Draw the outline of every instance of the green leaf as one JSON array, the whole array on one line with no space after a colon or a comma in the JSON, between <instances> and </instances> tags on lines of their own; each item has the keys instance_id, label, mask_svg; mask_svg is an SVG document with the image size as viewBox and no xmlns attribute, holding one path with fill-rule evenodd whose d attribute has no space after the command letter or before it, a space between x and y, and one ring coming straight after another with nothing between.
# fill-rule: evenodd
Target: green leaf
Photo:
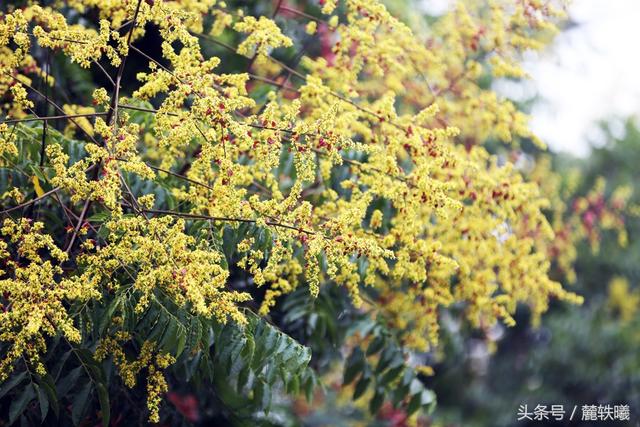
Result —
<instances>
[{"instance_id":1,"label":"green leaf","mask_svg":"<svg viewBox=\"0 0 640 427\"><path fill-rule=\"evenodd\" d=\"M422 391L421 396L421 405L424 406L429 405L432 409L435 405L436 399L435 393L432 390L426 389Z\"/></svg>"},{"instance_id":2,"label":"green leaf","mask_svg":"<svg viewBox=\"0 0 640 427\"><path fill-rule=\"evenodd\" d=\"M124 304L123 311L124 329L127 331L133 331L136 326L138 316L136 315L134 307L130 299L126 299Z\"/></svg>"},{"instance_id":3,"label":"green leaf","mask_svg":"<svg viewBox=\"0 0 640 427\"><path fill-rule=\"evenodd\" d=\"M160 341L160 346L162 350L168 352L172 352L176 349L178 338L178 322L172 317L171 317L165 330Z\"/></svg>"},{"instance_id":4,"label":"green leaf","mask_svg":"<svg viewBox=\"0 0 640 427\"><path fill-rule=\"evenodd\" d=\"M366 355L369 356L373 355L377 353L382 349L385 344L385 340L382 336L378 336L374 338L374 339L370 344L367 349Z\"/></svg>"},{"instance_id":5,"label":"green leaf","mask_svg":"<svg viewBox=\"0 0 640 427\"><path fill-rule=\"evenodd\" d=\"M271 401L271 387L263 381L258 381L254 390L254 401L256 401L261 409L268 413L270 409Z\"/></svg>"},{"instance_id":6,"label":"green leaf","mask_svg":"<svg viewBox=\"0 0 640 427\"><path fill-rule=\"evenodd\" d=\"M177 341L175 353L175 357L178 358L182 353L184 351L187 338L187 330L181 325L180 324L177 333Z\"/></svg>"},{"instance_id":7,"label":"green leaf","mask_svg":"<svg viewBox=\"0 0 640 427\"><path fill-rule=\"evenodd\" d=\"M41 415L41 420L44 422L49 409L49 402L47 394L37 384L33 384L36 391L40 409Z\"/></svg>"},{"instance_id":8,"label":"green leaf","mask_svg":"<svg viewBox=\"0 0 640 427\"><path fill-rule=\"evenodd\" d=\"M238 392L242 392L243 389L247 384L251 370L249 366L245 365L239 372L238 375L237 384L237 388Z\"/></svg>"},{"instance_id":9,"label":"green leaf","mask_svg":"<svg viewBox=\"0 0 640 427\"><path fill-rule=\"evenodd\" d=\"M108 392L106 388L102 383L96 384L96 388L99 400L101 410L102 420L102 426L109 426L110 418L110 404Z\"/></svg>"},{"instance_id":10,"label":"green leaf","mask_svg":"<svg viewBox=\"0 0 640 427\"><path fill-rule=\"evenodd\" d=\"M74 425L78 426L84 417L85 413L88 408L90 399L89 398L91 393L92 387L92 381L87 381L83 387L75 396L72 402L72 421Z\"/></svg>"},{"instance_id":11,"label":"green leaf","mask_svg":"<svg viewBox=\"0 0 640 427\"><path fill-rule=\"evenodd\" d=\"M416 412L420 407L421 405L421 396L422 395L418 394L412 397L407 407L406 411L409 416Z\"/></svg>"},{"instance_id":12,"label":"green leaf","mask_svg":"<svg viewBox=\"0 0 640 427\"><path fill-rule=\"evenodd\" d=\"M25 410L27 406L35 396L35 392L33 387L31 383L24 388L22 392L16 400L12 400L9 410L9 424L13 424L22 414Z\"/></svg>"},{"instance_id":13,"label":"green leaf","mask_svg":"<svg viewBox=\"0 0 640 427\"><path fill-rule=\"evenodd\" d=\"M353 400L356 400L363 395L369 385L371 381L371 377L364 373L356 384L354 391L353 398Z\"/></svg>"},{"instance_id":14,"label":"green leaf","mask_svg":"<svg viewBox=\"0 0 640 427\"><path fill-rule=\"evenodd\" d=\"M240 354L243 359L248 363L250 364L252 361L254 355L255 349L255 340L251 335L247 335L247 341Z\"/></svg>"},{"instance_id":15,"label":"green leaf","mask_svg":"<svg viewBox=\"0 0 640 427\"><path fill-rule=\"evenodd\" d=\"M87 369L92 379L96 382L100 382L103 378L103 373L102 368L97 362L93 356L93 353L89 350L84 348L74 349L74 351L81 361L85 369Z\"/></svg>"},{"instance_id":16,"label":"green leaf","mask_svg":"<svg viewBox=\"0 0 640 427\"><path fill-rule=\"evenodd\" d=\"M405 398L409 393L409 390L408 385L404 385L401 383L396 385L391 392L392 404L393 402L394 407L398 407L398 406Z\"/></svg>"},{"instance_id":17,"label":"green leaf","mask_svg":"<svg viewBox=\"0 0 640 427\"><path fill-rule=\"evenodd\" d=\"M282 341L283 346L277 350L281 359L283 363L289 362L293 363L297 367L300 362L297 357L301 355L300 349L298 343L286 335Z\"/></svg>"},{"instance_id":18,"label":"green leaf","mask_svg":"<svg viewBox=\"0 0 640 427\"><path fill-rule=\"evenodd\" d=\"M373 397L372 398L369 403L369 409L372 414L376 414L382 405L384 401L384 389L378 388L377 387Z\"/></svg>"},{"instance_id":19,"label":"green leaf","mask_svg":"<svg viewBox=\"0 0 640 427\"><path fill-rule=\"evenodd\" d=\"M113 316L114 311L115 311L120 303L120 299L116 296L109 304L105 310L102 314L100 321L98 330L100 336L103 336L106 329Z\"/></svg>"},{"instance_id":20,"label":"green leaf","mask_svg":"<svg viewBox=\"0 0 640 427\"><path fill-rule=\"evenodd\" d=\"M18 385L26 378L27 372L23 371L13 376L7 381L3 385L0 389L0 398L2 397Z\"/></svg>"},{"instance_id":21,"label":"green leaf","mask_svg":"<svg viewBox=\"0 0 640 427\"><path fill-rule=\"evenodd\" d=\"M159 310L151 309L149 310L154 312L149 314L149 318L154 318L151 322L152 327L147 339L151 341L158 341L166 331L169 323L169 319L160 314Z\"/></svg>"},{"instance_id":22,"label":"green leaf","mask_svg":"<svg viewBox=\"0 0 640 427\"><path fill-rule=\"evenodd\" d=\"M380 374L389 367L392 361L395 354L395 350L392 346L387 346L382 352L379 359L375 369L375 374Z\"/></svg>"},{"instance_id":23,"label":"green leaf","mask_svg":"<svg viewBox=\"0 0 640 427\"><path fill-rule=\"evenodd\" d=\"M29 164L29 167L34 174L35 175L36 175L41 182L46 183L48 180L43 173L41 169L33 164Z\"/></svg>"},{"instance_id":24,"label":"green leaf","mask_svg":"<svg viewBox=\"0 0 640 427\"><path fill-rule=\"evenodd\" d=\"M411 395L414 395L420 393L424 388L424 387L420 380L416 378L414 378L411 382L409 387L409 391Z\"/></svg>"},{"instance_id":25,"label":"green leaf","mask_svg":"<svg viewBox=\"0 0 640 427\"><path fill-rule=\"evenodd\" d=\"M58 382L57 387L57 394L62 397L66 396L69 391L74 386L83 370L83 366L80 366L75 368L66 375Z\"/></svg>"},{"instance_id":26,"label":"green leaf","mask_svg":"<svg viewBox=\"0 0 640 427\"><path fill-rule=\"evenodd\" d=\"M305 395L307 402L311 403L313 399L313 394L315 387L315 376L311 370L307 370L309 371L306 374L307 378L304 384L304 389Z\"/></svg>"},{"instance_id":27,"label":"green leaf","mask_svg":"<svg viewBox=\"0 0 640 427\"><path fill-rule=\"evenodd\" d=\"M274 363L270 363L266 365L266 371L264 377L267 383L271 386L275 384L277 378L278 370L278 364Z\"/></svg>"},{"instance_id":28,"label":"green leaf","mask_svg":"<svg viewBox=\"0 0 640 427\"><path fill-rule=\"evenodd\" d=\"M361 349L358 347L353 350L353 351L347 360L345 367L343 379L343 384L346 385L350 384L356 377L359 373L363 371L365 364L365 360L364 355Z\"/></svg>"},{"instance_id":29,"label":"green leaf","mask_svg":"<svg viewBox=\"0 0 640 427\"><path fill-rule=\"evenodd\" d=\"M229 226L225 226L223 230L223 251L227 260L230 265L232 264L232 257L235 252L237 244L236 237L236 233L234 229Z\"/></svg>"},{"instance_id":30,"label":"green leaf","mask_svg":"<svg viewBox=\"0 0 640 427\"><path fill-rule=\"evenodd\" d=\"M87 219L88 222L98 222L103 223L101 222L106 222L111 216L110 212L99 212L94 214L88 218Z\"/></svg>"},{"instance_id":31,"label":"green leaf","mask_svg":"<svg viewBox=\"0 0 640 427\"><path fill-rule=\"evenodd\" d=\"M57 362L53 370L51 371L53 376L52 377L52 382L55 384L58 380L63 369L66 363L66 362L72 353L71 349L70 351L65 352L62 356L58 358Z\"/></svg>"},{"instance_id":32,"label":"green leaf","mask_svg":"<svg viewBox=\"0 0 640 427\"><path fill-rule=\"evenodd\" d=\"M268 333L265 339L265 344L264 342L265 350L265 355L268 359L272 354L277 353L280 348L282 344L282 335L278 333L272 328L267 329Z\"/></svg>"},{"instance_id":33,"label":"green leaf","mask_svg":"<svg viewBox=\"0 0 640 427\"><path fill-rule=\"evenodd\" d=\"M298 394L300 390L300 380L298 376L294 374L287 384L287 393L294 395Z\"/></svg>"},{"instance_id":34,"label":"green leaf","mask_svg":"<svg viewBox=\"0 0 640 427\"><path fill-rule=\"evenodd\" d=\"M196 351L198 349L200 340L201 340L203 332L203 328L200 319L196 316L191 318L189 330L189 334L187 342L187 346L190 352Z\"/></svg>"},{"instance_id":35,"label":"green leaf","mask_svg":"<svg viewBox=\"0 0 640 427\"><path fill-rule=\"evenodd\" d=\"M54 412L57 418L59 415L59 406L58 399L56 391L55 383L52 376L48 372L45 376L40 378L40 386L46 394L48 399L49 405Z\"/></svg>"},{"instance_id":36,"label":"green leaf","mask_svg":"<svg viewBox=\"0 0 640 427\"><path fill-rule=\"evenodd\" d=\"M380 378L379 383L384 386L386 386L389 384L399 376L402 372L404 368L404 366L400 366L395 368L390 369Z\"/></svg>"}]
</instances>

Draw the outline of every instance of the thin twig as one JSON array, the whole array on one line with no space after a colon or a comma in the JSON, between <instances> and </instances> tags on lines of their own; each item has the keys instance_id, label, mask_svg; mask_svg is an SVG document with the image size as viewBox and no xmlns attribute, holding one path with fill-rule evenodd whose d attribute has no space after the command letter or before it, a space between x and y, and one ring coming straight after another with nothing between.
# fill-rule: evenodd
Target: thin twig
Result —
<instances>
[{"instance_id":1,"label":"thin twig","mask_svg":"<svg viewBox=\"0 0 640 427\"><path fill-rule=\"evenodd\" d=\"M212 221L231 222L252 223L256 223L258 220L246 218L220 217L188 213L165 210L145 209L144 211L152 214L161 215L167 215L187 218L207 220ZM311 235L315 235L316 232L308 230L298 227L274 221L265 221L265 224L276 227L284 228L300 232Z\"/></svg>"},{"instance_id":2,"label":"thin twig","mask_svg":"<svg viewBox=\"0 0 640 427\"><path fill-rule=\"evenodd\" d=\"M293 14L315 21L318 23L325 23L329 28L329 26L328 22L322 19L306 13L302 11L286 6L282 6L281 5L280 10L292 13Z\"/></svg>"},{"instance_id":3,"label":"thin twig","mask_svg":"<svg viewBox=\"0 0 640 427\"><path fill-rule=\"evenodd\" d=\"M13 119L2 121L0 121L0 124L7 124L28 122L65 119L82 118L99 116L106 115L106 112L95 112L97 113L74 114L61 115L51 116L46 116L32 117L20 119Z\"/></svg>"},{"instance_id":4,"label":"thin twig","mask_svg":"<svg viewBox=\"0 0 640 427\"><path fill-rule=\"evenodd\" d=\"M42 195L13 207L0 211L0 214L7 214L13 211L18 210L31 205L55 193L61 189L60 187L56 187L46 192Z\"/></svg>"},{"instance_id":5,"label":"thin twig","mask_svg":"<svg viewBox=\"0 0 640 427\"><path fill-rule=\"evenodd\" d=\"M93 60L93 63L98 66L105 76L110 82L112 85L113 86L115 87L115 82L104 68L97 60Z\"/></svg>"},{"instance_id":6,"label":"thin twig","mask_svg":"<svg viewBox=\"0 0 640 427\"><path fill-rule=\"evenodd\" d=\"M18 79L17 77L6 71L4 73L13 79L17 82L23 85L41 97L47 99L44 94L38 90L24 82ZM87 135L92 142L98 144L98 141L90 134L84 129L72 118L68 118L72 123L78 127L81 131ZM48 103L61 113L66 113L63 109L54 102L48 98Z\"/></svg>"},{"instance_id":7,"label":"thin twig","mask_svg":"<svg viewBox=\"0 0 640 427\"><path fill-rule=\"evenodd\" d=\"M44 85L45 103L43 107L43 115L47 116L48 110L48 103L49 99L48 92L48 86L50 62L50 52L47 48L47 62L45 65L45 72ZM40 166L41 168L44 164L46 152L46 141L48 130L48 123L46 119L43 122L43 128L41 145L40 156Z\"/></svg>"}]
</instances>

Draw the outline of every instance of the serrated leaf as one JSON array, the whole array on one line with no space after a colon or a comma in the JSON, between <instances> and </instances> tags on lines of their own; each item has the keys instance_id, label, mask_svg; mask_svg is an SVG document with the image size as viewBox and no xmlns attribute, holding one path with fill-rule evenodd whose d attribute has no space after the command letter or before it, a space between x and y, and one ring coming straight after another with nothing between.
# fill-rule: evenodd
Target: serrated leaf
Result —
<instances>
[{"instance_id":1,"label":"serrated leaf","mask_svg":"<svg viewBox=\"0 0 640 427\"><path fill-rule=\"evenodd\" d=\"M265 350L265 357L269 357L275 353L281 348L283 339L281 335L271 328L269 328L264 344Z\"/></svg>"},{"instance_id":2,"label":"serrated leaf","mask_svg":"<svg viewBox=\"0 0 640 427\"><path fill-rule=\"evenodd\" d=\"M304 385L304 389L305 395L307 402L311 403L313 399L315 387L316 387L317 381L314 371L310 369L306 369L304 374L304 378L306 378Z\"/></svg>"},{"instance_id":3,"label":"serrated leaf","mask_svg":"<svg viewBox=\"0 0 640 427\"><path fill-rule=\"evenodd\" d=\"M287 386L287 393L294 395L298 394L300 390L300 380L298 376L296 375L292 375L291 379L288 381Z\"/></svg>"},{"instance_id":4,"label":"serrated leaf","mask_svg":"<svg viewBox=\"0 0 640 427\"><path fill-rule=\"evenodd\" d=\"M276 381L278 372L278 365L274 363L269 363L266 367L266 372L265 370L264 378L269 385L273 385Z\"/></svg>"}]
</instances>

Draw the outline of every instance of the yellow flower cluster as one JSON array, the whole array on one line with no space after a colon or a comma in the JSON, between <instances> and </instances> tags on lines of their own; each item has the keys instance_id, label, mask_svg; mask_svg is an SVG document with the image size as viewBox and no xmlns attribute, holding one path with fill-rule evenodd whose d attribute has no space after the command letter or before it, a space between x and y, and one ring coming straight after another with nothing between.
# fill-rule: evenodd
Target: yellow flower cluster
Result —
<instances>
[{"instance_id":1,"label":"yellow flower cluster","mask_svg":"<svg viewBox=\"0 0 640 427\"><path fill-rule=\"evenodd\" d=\"M266 62L266 58L270 53L271 49L283 46L288 47L293 45L292 40L281 33L280 29L274 21L264 16L262 16L257 19L251 16L247 16L240 22L238 22L233 26L236 31L249 34L245 40L237 46L237 52L242 55L249 56L253 54L257 55L257 63Z\"/></svg>"},{"instance_id":2,"label":"yellow flower cluster","mask_svg":"<svg viewBox=\"0 0 640 427\"><path fill-rule=\"evenodd\" d=\"M162 400L161 395L168 391L167 383L162 371L175 362L175 358L165 353L157 351L155 343L148 341L142 343L138 356L135 360L129 361L122 346L130 337L126 334L121 333L114 337L107 337L98 344L94 356L97 361L102 361L108 357L112 358L118 370L120 376L127 387L132 388L136 385L138 376L143 369L147 369L147 407L149 411L149 423L159 423L159 407Z\"/></svg>"},{"instance_id":3,"label":"yellow flower cluster","mask_svg":"<svg viewBox=\"0 0 640 427\"><path fill-rule=\"evenodd\" d=\"M619 314L621 321L628 322L633 319L640 307L640 293L636 290L631 290L627 279L620 277L614 277L609 284L609 306Z\"/></svg>"},{"instance_id":4,"label":"yellow flower cluster","mask_svg":"<svg viewBox=\"0 0 640 427\"><path fill-rule=\"evenodd\" d=\"M5 155L13 156L17 156L18 150L15 144L17 137L16 133L11 131L8 125L3 122L0 126L0 157L5 157ZM4 162L0 163L0 164L4 164Z\"/></svg>"},{"instance_id":5,"label":"yellow flower cluster","mask_svg":"<svg viewBox=\"0 0 640 427\"><path fill-rule=\"evenodd\" d=\"M229 272L222 266L223 254L203 241L197 242L195 237L184 233L184 220L175 220L169 216L160 218L128 217L123 216L109 221L105 225L110 231L111 240L104 246L80 256L79 260L85 265L83 272L75 279L79 283L92 283L97 287L105 287L111 290L117 290L123 287L130 287L141 295L135 311L143 313L151 299L156 298L158 290L169 297L179 306L187 306L196 314L206 317L214 316L223 323L229 318L236 322L244 322L244 317L236 304L249 298L248 294L225 290ZM130 273L134 283L120 283L113 280L117 273Z\"/></svg>"},{"instance_id":6,"label":"yellow flower cluster","mask_svg":"<svg viewBox=\"0 0 640 427\"><path fill-rule=\"evenodd\" d=\"M44 233L44 223L22 219L17 222L6 218L0 230L1 237L0 246L0 289L4 302L0 316L0 340L11 344L8 351L0 362L0 381L4 381L12 370L15 361L22 358L40 374L44 375L44 367L39 357L46 349L45 337L53 337L60 333L69 341L75 343L80 343L80 333L67 313L66 304L99 298L100 294L89 284L60 278L63 272L60 263L67 261L67 254L57 247L52 237Z\"/></svg>"}]
</instances>

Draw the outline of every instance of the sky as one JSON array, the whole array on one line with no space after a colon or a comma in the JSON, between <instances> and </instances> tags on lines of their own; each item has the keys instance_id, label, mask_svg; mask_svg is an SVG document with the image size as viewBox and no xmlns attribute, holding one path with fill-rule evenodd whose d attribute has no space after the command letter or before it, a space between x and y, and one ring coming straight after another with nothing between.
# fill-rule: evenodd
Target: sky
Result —
<instances>
[{"instance_id":1,"label":"sky","mask_svg":"<svg viewBox=\"0 0 640 427\"><path fill-rule=\"evenodd\" d=\"M534 53L526 56L524 67L532 77L531 81L516 85L503 82L495 88L500 92L515 99L529 99L537 95L539 100L532 106L531 128L555 151L566 151L578 156L587 156L592 145L600 145L605 141L597 123L603 120L609 121L616 130L623 132L622 119L640 113L640 0L574 0L569 7L570 20L575 24L557 36L551 46L541 53ZM424 0L423 5L432 13L439 14L445 11L453 0Z\"/></svg>"},{"instance_id":2,"label":"sky","mask_svg":"<svg viewBox=\"0 0 640 427\"><path fill-rule=\"evenodd\" d=\"M532 75L533 83L521 89L524 94L537 93L541 99L533 107L531 125L534 131L554 150L565 151L582 156L587 155L592 144L598 145L604 142L596 124L601 120L613 120L622 133L622 118L640 113L640 0L575 0L569 9L570 16L576 25L558 36L551 47L539 56L530 58L525 62L525 69Z\"/></svg>"}]
</instances>

